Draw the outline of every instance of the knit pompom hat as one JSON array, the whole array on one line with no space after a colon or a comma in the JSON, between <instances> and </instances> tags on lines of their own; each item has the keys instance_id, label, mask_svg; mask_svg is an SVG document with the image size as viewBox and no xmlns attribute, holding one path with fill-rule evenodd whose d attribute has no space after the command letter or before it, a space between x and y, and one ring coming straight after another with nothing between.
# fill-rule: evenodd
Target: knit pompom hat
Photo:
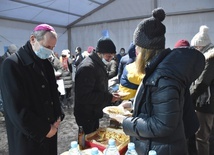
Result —
<instances>
[{"instance_id":1,"label":"knit pompom hat","mask_svg":"<svg viewBox=\"0 0 214 155\"><path fill-rule=\"evenodd\" d=\"M161 8L157 8L152 11L153 16L145 19L140 22L134 32L133 38L134 42L134 44L143 48L150 49L164 49L165 47L165 34L166 30L165 25L162 24L162 22L165 18L165 11Z\"/></svg>"},{"instance_id":2,"label":"knit pompom hat","mask_svg":"<svg viewBox=\"0 0 214 155\"><path fill-rule=\"evenodd\" d=\"M211 43L210 36L209 38L208 32L209 28L205 25L201 25L203 26L200 26L199 32L192 38L191 42L191 46L205 46Z\"/></svg>"}]
</instances>

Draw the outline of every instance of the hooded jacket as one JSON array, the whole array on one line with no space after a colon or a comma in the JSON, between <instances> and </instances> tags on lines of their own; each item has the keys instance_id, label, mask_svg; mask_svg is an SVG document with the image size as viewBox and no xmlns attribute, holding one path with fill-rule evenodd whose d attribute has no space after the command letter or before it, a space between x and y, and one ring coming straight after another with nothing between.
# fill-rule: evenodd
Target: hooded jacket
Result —
<instances>
[{"instance_id":1,"label":"hooded jacket","mask_svg":"<svg viewBox=\"0 0 214 155\"><path fill-rule=\"evenodd\" d=\"M119 91L123 92L127 92L130 94L122 98L124 100L128 100L134 98L138 87L142 80L144 76L144 74L140 73L137 72L136 65L134 61L133 63L129 64L126 65L123 71L123 73L120 80Z\"/></svg>"},{"instance_id":2,"label":"hooded jacket","mask_svg":"<svg viewBox=\"0 0 214 155\"><path fill-rule=\"evenodd\" d=\"M158 155L186 155L187 151L186 140L184 132L183 117L183 112L184 96L185 90L193 80L194 80L199 76L204 67L204 55L195 49L183 48L173 50L167 49L161 52L156 56L147 64L145 77L138 89L134 103L134 110L133 117L127 117L123 122L123 129L126 134L131 136L131 140L135 143L137 151L139 155L146 155L150 149L155 149Z\"/></svg>"},{"instance_id":3,"label":"hooded jacket","mask_svg":"<svg viewBox=\"0 0 214 155\"><path fill-rule=\"evenodd\" d=\"M211 43L206 46L205 46L201 52L204 54L206 60L206 64L204 69L200 76L198 78L192 85L190 89L191 93L191 96L196 107L196 110L200 112L214 114L214 73L213 75L214 67L214 45Z\"/></svg>"}]
</instances>

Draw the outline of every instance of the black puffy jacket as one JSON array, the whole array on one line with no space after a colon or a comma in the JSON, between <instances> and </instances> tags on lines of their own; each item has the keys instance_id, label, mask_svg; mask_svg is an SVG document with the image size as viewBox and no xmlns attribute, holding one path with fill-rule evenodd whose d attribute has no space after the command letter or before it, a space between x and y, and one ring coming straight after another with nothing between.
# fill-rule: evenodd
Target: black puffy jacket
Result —
<instances>
[{"instance_id":1,"label":"black puffy jacket","mask_svg":"<svg viewBox=\"0 0 214 155\"><path fill-rule=\"evenodd\" d=\"M194 80L199 76L204 67L204 56L198 51L194 49L183 48L173 50L167 49L161 52L160 54L153 58L146 68L146 74L144 79L138 89L134 103L134 110L133 117L127 117L123 122L123 129L126 134L131 136L131 140L135 143L137 151L139 155L147 155L147 152L151 149L155 149L158 155L186 155L187 153L186 140L184 132L183 117L183 112L184 96L185 90L193 80Z\"/></svg>"}]
</instances>

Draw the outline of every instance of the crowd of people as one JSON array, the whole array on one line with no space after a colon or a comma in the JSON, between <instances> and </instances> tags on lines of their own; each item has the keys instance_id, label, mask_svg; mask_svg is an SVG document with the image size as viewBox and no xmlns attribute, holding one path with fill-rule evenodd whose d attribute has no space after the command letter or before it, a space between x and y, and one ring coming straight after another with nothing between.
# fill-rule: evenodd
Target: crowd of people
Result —
<instances>
[{"instance_id":1,"label":"crowd of people","mask_svg":"<svg viewBox=\"0 0 214 155\"><path fill-rule=\"evenodd\" d=\"M123 131L130 136L130 141L135 143L136 150L139 155L147 155L150 150L155 150L158 155L212 155L214 151L213 147L214 141L214 73L214 47L208 33L209 28L205 25L200 26L199 31L190 41L182 38L176 42L173 49L165 47L166 37L165 39L166 27L163 23L165 16L165 11L161 8L157 8L152 11L152 17L143 19L136 27L128 51L121 47L117 55L115 43L108 37L99 38L95 48L90 45L86 51L82 51L82 47L76 46L75 55L71 54L70 49L63 49L60 55L53 51L57 41L57 33L53 27L47 24L41 24L36 26L25 45L18 49L16 45L10 45L7 52L0 58L0 88L1 92L0 109L5 118L9 148L9 154L24 155L57 155L57 132L64 115L63 109L71 108L74 103L74 114L77 125L82 127L86 135L99 129L99 119L103 117L103 108L112 105L117 105L123 107L130 106L133 110L133 115L128 117L118 114L108 116L121 124ZM109 83L112 79L116 80L114 91L110 91ZM119 92L126 92L130 94L125 97L121 96ZM74 101L71 94L72 90L74 94ZM72 74L76 75L74 80Z\"/></svg>"}]
</instances>

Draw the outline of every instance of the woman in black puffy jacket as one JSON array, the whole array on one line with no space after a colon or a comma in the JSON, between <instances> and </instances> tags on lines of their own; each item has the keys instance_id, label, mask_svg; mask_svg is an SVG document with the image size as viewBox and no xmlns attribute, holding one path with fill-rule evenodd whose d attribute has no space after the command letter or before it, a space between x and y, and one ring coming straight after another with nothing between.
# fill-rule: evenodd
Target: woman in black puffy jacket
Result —
<instances>
[{"instance_id":1,"label":"woman in black puffy jacket","mask_svg":"<svg viewBox=\"0 0 214 155\"><path fill-rule=\"evenodd\" d=\"M165 17L165 13L163 9L159 8L153 11L153 17L146 19L139 23L134 33L134 43L136 46L136 51L138 54L136 62L138 63L137 67L140 72L145 73L145 76L139 87L134 100L134 111L132 117L126 117L121 115L111 116L110 117L115 119L122 123L123 129L126 134L130 136L131 140L135 144L138 155L147 155L149 150L155 150L158 155L186 155L188 154L183 122L183 115L184 95L186 88L188 88L190 83L196 79L200 74L204 67L204 56L198 51L192 48L181 48L172 50L170 49L165 49L165 27L161 22Z\"/></svg>"}]
</instances>

